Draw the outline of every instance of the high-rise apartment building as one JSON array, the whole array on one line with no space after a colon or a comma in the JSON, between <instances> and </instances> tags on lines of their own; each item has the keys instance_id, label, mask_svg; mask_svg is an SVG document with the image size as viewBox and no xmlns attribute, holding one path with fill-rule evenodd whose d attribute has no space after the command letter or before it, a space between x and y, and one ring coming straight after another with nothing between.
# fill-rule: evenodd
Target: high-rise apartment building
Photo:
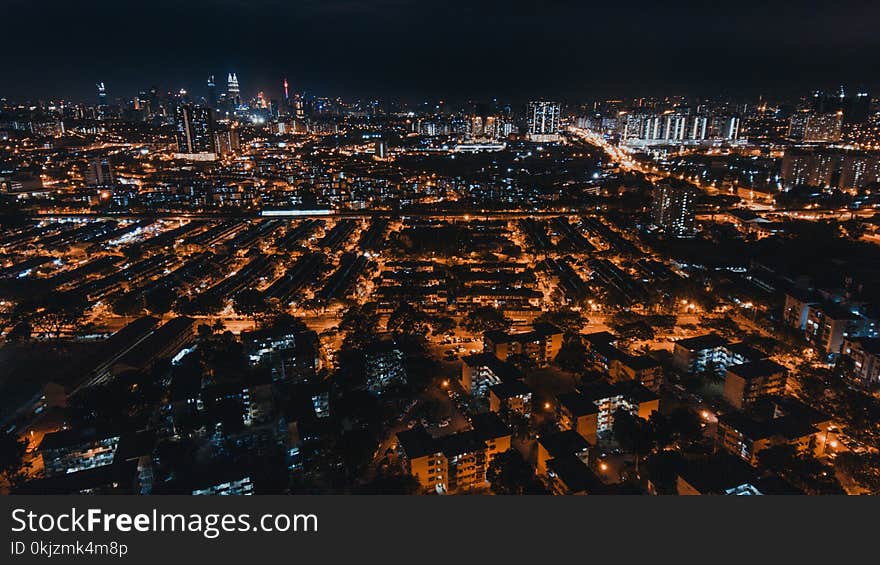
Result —
<instances>
[{"instance_id":1,"label":"high-rise apartment building","mask_svg":"<svg viewBox=\"0 0 880 565\"><path fill-rule=\"evenodd\" d=\"M551 142L559 140L559 122L561 111L561 106L559 102L545 101L531 101L528 105L528 135L530 140L538 142Z\"/></svg>"},{"instance_id":2,"label":"high-rise apartment building","mask_svg":"<svg viewBox=\"0 0 880 565\"><path fill-rule=\"evenodd\" d=\"M212 160L216 158L216 151L214 133L214 127L212 111L208 108L187 104L180 104L176 111L177 141L178 151L175 157L196 160Z\"/></svg>"},{"instance_id":3,"label":"high-rise apartment building","mask_svg":"<svg viewBox=\"0 0 880 565\"><path fill-rule=\"evenodd\" d=\"M693 236L695 231L695 206L697 194L697 190L689 185L674 185L670 183L662 183L655 188L653 197L652 214L654 224L670 236L678 238Z\"/></svg>"},{"instance_id":4,"label":"high-rise apartment building","mask_svg":"<svg viewBox=\"0 0 880 565\"><path fill-rule=\"evenodd\" d=\"M104 187L111 186L115 181L115 174L110 160L106 158L98 158L90 161L85 172L85 177L87 186L92 187Z\"/></svg>"},{"instance_id":5,"label":"high-rise apartment building","mask_svg":"<svg viewBox=\"0 0 880 565\"><path fill-rule=\"evenodd\" d=\"M843 111L831 113L817 113L809 111L801 111L792 115L789 122L788 138L795 141L814 142L835 142L841 140Z\"/></svg>"}]
</instances>

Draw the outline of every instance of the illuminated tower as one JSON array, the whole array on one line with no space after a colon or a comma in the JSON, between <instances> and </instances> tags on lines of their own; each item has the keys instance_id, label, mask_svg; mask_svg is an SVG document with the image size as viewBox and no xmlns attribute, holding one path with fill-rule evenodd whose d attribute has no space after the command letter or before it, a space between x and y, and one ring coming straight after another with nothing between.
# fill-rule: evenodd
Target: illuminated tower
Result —
<instances>
[{"instance_id":1,"label":"illuminated tower","mask_svg":"<svg viewBox=\"0 0 880 565\"><path fill-rule=\"evenodd\" d=\"M210 75L207 82L208 88L208 105L212 110L216 110L218 106L218 100L215 82L214 75Z\"/></svg>"},{"instance_id":2,"label":"illuminated tower","mask_svg":"<svg viewBox=\"0 0 880 565\"><path fill-rule=\"evenodd\" d=\"M107 108L107 94L105 86L103 82L96 83L98 102L98 117L103 118L106 112Z\"/></svg>"},{"instance_id":3,"label":"illuminated tower","mask_svg":"<svg viewBox=\"0 0 880 565\"><path fill-rule=\"evenodd\" d=\"M229 73L227 79L227 91L229 99L231 100L234 106L238 107L241 103L240 89L237 77L235 73Z\"/></svg>"}]
</instances>

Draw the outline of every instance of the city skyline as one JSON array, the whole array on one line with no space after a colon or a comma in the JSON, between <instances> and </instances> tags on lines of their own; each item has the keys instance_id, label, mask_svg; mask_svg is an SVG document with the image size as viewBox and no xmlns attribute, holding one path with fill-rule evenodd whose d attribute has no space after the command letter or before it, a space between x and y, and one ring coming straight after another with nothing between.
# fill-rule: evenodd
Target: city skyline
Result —
<instances>
[{"instance_id":1,"label":"city skyline","mask_svg":"<svg viewBox=\"0 0 880 565\"><path fill-rule=\"evenodd\" d=\"M12 2L11 43L25 48L0 54L5 80L0 93L0 494L250 495L254 494L565 495L880 495L880 92L873 90L876 7L858 13L809 2L786 8L746 3L601 6L554 1L432 5L401 0L304 2L226 0L138 5L94 2L88 11L50 0L37 16L24 2Z\"/></svg>"},{"instance_id":2,"label":"city skyline","mask_svg":"<svg viewBox=\"0 0 880 565\"><path fill-rule=\"evenodd\" d=\"M185 9L162 0L144 12L98 0L89 12L51 1L36 14L26 2L13 1L2 7L5 22L32 18L42 24L40 41L34 41L27 26L10 26L9 42L23 47L0 54L0 62L7 71L0 96L35 99L59 96L87 101L97 82L106 82L111 97L132 94L155 83L163 90L186 88L202 95L207 77L237 71L246 89L277 95L286 76L294 90L361 98L396 96L411 102L428 97L458 99L499 97L523 102L531 97L581 98L672 94L789 95L797 91L845 83L869 89L876 87L877 61L871 55L880 43L869 27L879 8L861 6L861 18L837 5L833 10L812 10L821 3L800 3L797 10L741 2L733 6L705 5L699 2L678 3L675 9L644 3L623 8L565 3L458 3L439 7L399 0L308 2L290 5L272 0L245 3L234 1L188 3Z\"/></svg>"}]
</instances>

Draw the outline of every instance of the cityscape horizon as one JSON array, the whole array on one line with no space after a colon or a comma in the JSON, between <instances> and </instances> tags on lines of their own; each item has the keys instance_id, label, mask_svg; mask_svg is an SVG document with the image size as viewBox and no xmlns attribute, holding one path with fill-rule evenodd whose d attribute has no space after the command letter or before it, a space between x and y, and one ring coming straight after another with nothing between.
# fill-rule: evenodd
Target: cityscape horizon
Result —
<instances>
[{"instance_id":1,"label":"cityscape horizon","mask_svg":"<svg viewBox=\"0 0 880 565\"><path fill-rule=\"evenodd\" d=\"M605 6L559 2L452 2L446 7L403 0L301 2L225 0L124 6L98 0L84 10L52 0L39 12L27 2L8 2L13 48L0 55L0 415L0 494L228 495L274 494L545 495L880 495L880 112L875 5L857 12L808 2L785 8L754 3Z\"/></svg>"}]
</instances>

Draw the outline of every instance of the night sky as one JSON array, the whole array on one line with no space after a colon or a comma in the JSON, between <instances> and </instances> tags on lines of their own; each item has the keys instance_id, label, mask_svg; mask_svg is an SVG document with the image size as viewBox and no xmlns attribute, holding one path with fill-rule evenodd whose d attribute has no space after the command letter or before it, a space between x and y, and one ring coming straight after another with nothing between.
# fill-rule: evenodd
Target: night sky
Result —
<instances>
[{"instance_id":1,"label":"night sky","mask_svg":"<svg viewBox=\"0 0 880 565\"><path fill-rule=\"evenodd\" d=\"M292 89L343 97L395 96L411 101L427 98L520 100L543 95L571 100L595 97L671 94L789 95L842 83L876 89L880 80L880 2L829 1L741 2L540 1L308 0L0 0L0 22L4 23L0 57L0 96L42 98L60 96L93 102L95 81L105 81L111 99L128 97L154 84L162 90L185 88L198 95L204 94L206 77L213 73L224 88L226 72L237 71L245 97L264 89L269 97L278 98L282 76L287 76Z\"/></svg>"}]
</instances>

